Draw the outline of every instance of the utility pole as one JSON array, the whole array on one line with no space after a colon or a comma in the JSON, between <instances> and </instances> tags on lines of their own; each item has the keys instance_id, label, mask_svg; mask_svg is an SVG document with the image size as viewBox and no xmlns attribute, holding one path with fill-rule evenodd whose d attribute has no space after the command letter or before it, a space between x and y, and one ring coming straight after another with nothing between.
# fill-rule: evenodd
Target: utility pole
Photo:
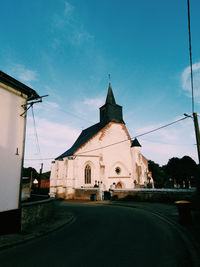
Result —
<instances>
[{"instance_id":1,"label":"utility pole","mask_svg":"<svg viewBox=\"0 0 200 267\"><path fill-rule=\"evenodd\" d=\"M196 112L193 113L194 125L196 137L197 148L199 163L200 165L200 134L198 121L197 114Z\"/></svg>"},{"instance_id":2,"label":"utility pole","mask_svg":"<svg viewBox=\"0 0 200 267\"><path fill-rule=\"evenodd\" d=\"M190 64L190 72L191 82L192 100L192 109L194 124L195 131L196 137L197 149L199 162L198 167L199 167L197 183L197 195L200 202L200 176L199 178L200 172L200 135L198 121L197 114L198 113L194 112L194 92L193 75L193 71L192 54L192 48L191 33L190 16L190 0L187 0L188 19L188 28L189 46Z\"/></svg>"},{"instance_id":3,"label":"utility pole","mask_svg":"<svg viewBox=\"0 0 200 267\"><path fill-rule=\"evenodd\" d=\"M199 162L199 169L200 167L200 134L198 121L197 114L195 111L193 114L194 124L196 136L197 149ZM199 172L197 182L197 193L198 201L200 201L200 179L199 174L200 176L200 170Z\"/></svg>"}]
</instances>

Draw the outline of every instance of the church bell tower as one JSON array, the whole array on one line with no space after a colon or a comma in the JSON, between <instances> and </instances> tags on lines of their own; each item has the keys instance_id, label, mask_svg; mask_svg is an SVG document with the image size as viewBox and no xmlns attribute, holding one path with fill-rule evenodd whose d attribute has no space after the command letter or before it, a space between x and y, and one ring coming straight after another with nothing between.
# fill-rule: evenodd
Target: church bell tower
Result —
<instances>
[{"instance_id":1,"label":"church bell tower","mask_svg":"<svg viewBox=\"0 0 200 267\"><path fill-rule=\"evenodd\" d=\"M107 95L105 104L101 107L100 108L100 123L107 123L111 122L124 123L123 119L122 110L122 106L116 104L116 103L112 89L111 84L109 81L109 86Z\"/></svg>"}]
</instances>

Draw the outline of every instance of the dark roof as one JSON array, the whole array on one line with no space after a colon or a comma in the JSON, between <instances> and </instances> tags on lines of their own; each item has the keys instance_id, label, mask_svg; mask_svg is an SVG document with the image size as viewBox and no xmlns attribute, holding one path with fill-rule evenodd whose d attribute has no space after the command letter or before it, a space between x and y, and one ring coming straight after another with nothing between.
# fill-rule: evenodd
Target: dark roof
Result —
<instances>
[{"instance_id":1,"label":"dark roof","mask_svg":"<svg viewBox=\"0 0 200 267\"><path fill-rule=\"evenodd\" d=\"M88 141L103 128L106 124L107 123L98 123L82 131L80 135L76 141L69 150L66 151L58 157L55 159L57 160L61 158L66 157L72 155L73 155L74 152Z\"/></svg>"},{"instance_id":2,"label":"dark roof","mask_svg":"<svg viewBox=\"0 0 200 267\"><path fill-rule=\"evenodd\" d=\"M100 122L103 123L116 122L120 123L124 123L123 118L122 110L122 106L118 105L115 100L111 85L110 81L109 84L106 100L105 104L101 107L100 108Z\"/></svg>"},{"instance_id":3,"label":"dark roof","mask_svg":"<svg viewBox=\"0 0 200 267\"><path fill-rule=\"evenodd\" d=\"M141 146L138 140L137 139L136 137L133 141L132 139L131 146L132 147L141 147Z\"/></svg>"},{"instance_id":4,"label":"dark roof","mask_svg":"<svg viewBox=\"0 0 200 267\"><path fill-rule=\"evenodd\" d=\"M109 81L109 86L107 96L105 105L106 104L111 104L116 105L116 103L112 89L111 84Z\"/></svg>"},{"instance_id":5,"label":"dark roof","mask_svg":"<svg viewBox=\"0 0 200 267\"><path fill-rule=\"evenodd\" d=\"M24 94L28 96L29 99L27 100L31 100L35 99L40 98L36 91L22 83L5 73L1 71L0 72L0 82L1 82L7 85Z\"/></svg>"},{"instance_id":6,"label":"dark roof","mask_svg":"<svg viewBox=\"0 0 200 267\"><path fill-rule=\"evenodd\" d=\"M100 108L100 122L82 131L80 135L76 141L69 150L66 151L58 157L57 156L56 160L61 159L64 157L70 156L74 154L74 152L87 142L104 127L110 122L124 123L122 116L122 107L116 104L113 92L111 87L111 83L109 83L108 93L107 94L106 103L101 107Z\"/></svg>"}]
</instances>

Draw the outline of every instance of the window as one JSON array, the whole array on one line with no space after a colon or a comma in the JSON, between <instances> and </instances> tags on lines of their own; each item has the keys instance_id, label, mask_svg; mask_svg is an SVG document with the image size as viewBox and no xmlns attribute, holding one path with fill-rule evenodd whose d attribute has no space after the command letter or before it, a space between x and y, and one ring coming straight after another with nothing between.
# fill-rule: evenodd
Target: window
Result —
<instances>
[{"instance_id":1,"label":"window","mask_svg":"<svg viewBox=\"0 0 200 267\"><path fill-rule=\"evenodd\" d=\"M90 165L86 165L85 170L85 184L91 184L91 169Z\"/></svg>"},{"instance_id":2,"label":"window","mask_svg":"<svg viewBox=\"0 0 200 267\"><path fill-rule=\"evenodd\" d=\"M120 167L116 167L115 170L115 172L119 175L121 171Z\"/></svg>"}]
</instances>

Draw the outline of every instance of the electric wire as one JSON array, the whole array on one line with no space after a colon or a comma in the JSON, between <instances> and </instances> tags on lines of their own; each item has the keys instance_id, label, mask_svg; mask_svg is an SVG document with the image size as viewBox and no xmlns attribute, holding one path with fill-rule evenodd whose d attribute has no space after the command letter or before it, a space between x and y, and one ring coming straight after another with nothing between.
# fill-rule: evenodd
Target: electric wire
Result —
<instances>
[{"instance_id":1,"label":"electric wire","mask_svg":"<svg viewBox=\"0 0 200 267\"><path fill-rule=\"evenodd\" d=\"M74 113L69 111L63 110L62 108L58 107L58 108L60 111L75 117L81 120L83 120L90 123L94 123L94 122L89 120Z\"/></svg>"},{"instance_id":2,"label":"electric wire","mask_svg":"<svg viewBox=\"0 0 200 267\"><path fill-rule=\"evenodd\" d=\"M139 135L133 137L129 139L123 140L109 145L99 148L87 151L77 154L75 155L79 155L95 151L100 149L109 147L115 145L128 141L130 141L136 138L146 135L151 133L162 129L169 126L179 122L183 120L187 119L187 117L183 117L185 118L182 118L173 122L167 124L152 130Z\"/></svg>"},{"instance_id":3,"label":"electric wire","mask_svg":"<svg viewBox=\"0 0 200 267\"><path fill-rule=\"evenodd\" d=\"M39 141L37 131L35 119L33 108L33 105L31 108L33 120L34 131L36 142L36 146L38 150L39 156L40 154L40 159L39 159L42 163L42 157L40 149Z\"/></svg>"},{"instance_id":4,"label":"electric wire","mask_svg":"<svg viewBox=\"0 0 200 267\"><path fill-rule=\"evenodd\" d=\"M144 138L139 139L145 142L147 142L154 143L164 145L179 146L193 146L197 144L185 144L181 143L177 144L173 143L160 142L153 140L151 140Z\"/></svg>"},{"instance_id":5,"label":"electric wire","mask_svg":"<svg viewBox=\"0 0 200 267\"><path fill-rule=\"evenodd\" d=\"M41 160L41 159L24 159L27 161L36 161ZM42 159L43 161L46 160L52 160L56 158L56 157L52 158L44 158Z\"/></svg>"},{"instance_id":6,"label":"electric wire","mask_svg":"<svg viewBox=\"0 0 200 267\"><path fill-rule=\"evenodd\" d=\"M103 146L103 147L90 150L79 153L78 153L74 156L79 156L83 154L95 151L106 148L112 146L125 142L130 141L136 138L149 134L162 129L167 127L184 120L188 118L189 117L184 117L182 118L177 120L170 123L166 124L162 126L149 131L139 135L133 137L129 139L124 140L113 143L106 146ZM42 160L48 160L55 159L56 157L54 158L47 158ZM27 160L40 160L38 159L24 159Z\"/></svg>"},{"instance_id":7,"label":"electric wire","mask_svg":"<svg viewBox=\"0 0 200 267\"><path fill-rule=\"evenodd\" d=\"M189 117L185 117L183 118L182 118L173 122L167 124L152 130L146 132L142 134L140 134L134 137L137 138L143 136L147 134L150 134L151 133L167 127L183 120L187 119Z\"/></svg>"},{"instance_id":8,"label":"electric wire","mask_svg":"<svg viewBox=\"0 0 200 267\"><path fill-rule=\"evenodd\" d=\"M190 16L190 4L189 0L187 0L188 12L188 25L189 41L189 45L190 63L190 73L191 81L192 99L192 113L194 113L194 95L193 76L192 58L192 54L191 35ZM170 123L157 128L146 132L142 134L140 134L134 137L136 138L149 134L162 129L179 122L186 119L188 117L185 117L183 118ZM103 147L87 151L77 154L78 155L79 155L95 151L101 149L105 148L118 144L128 141L133 140L134 136L133 138L114 143ZM33 106L32 109L32 113L34 125L34 128L38 150L41 156L40 148L36 129L35 118L34 119ZM60 110L66 113L68 113L80 119L82 119L88 122L90 122L90 121L76 115L70 112L67 112L61 109ZM40 159L24 159L27 160L42 160ZM45 158L47 159L42 159L45 160L49 160L54 158Z\"/></svg>"}]
</instances>

